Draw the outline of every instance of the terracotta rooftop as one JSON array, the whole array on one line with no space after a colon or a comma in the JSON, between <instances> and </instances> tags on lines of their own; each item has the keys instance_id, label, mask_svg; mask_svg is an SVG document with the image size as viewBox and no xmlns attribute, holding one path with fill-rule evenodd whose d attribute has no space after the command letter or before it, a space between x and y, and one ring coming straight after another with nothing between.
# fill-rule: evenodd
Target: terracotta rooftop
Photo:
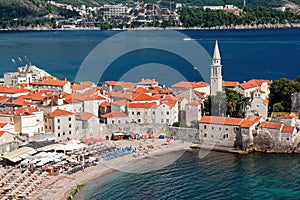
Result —
<instances>
[{"instance_id":1,"label":"terracotta rooftop","mask_svg":"<svg viewBox=\"0 0 300 200\"><path fill-rule=\"evenodd\" d=\"M196 95L202 99L206 99L205 98L206 93L197 91L195 90L193 90L193 91Z\"/></svg>"},{"instance_id":2,"label":"terracotta rooftop","mask_svg":"<svg viewBox=\"0 0 300 200\"><path fill-rule=\"evenodd\" d=\"M2 128L8 124L9 123L0 123L0 128Z\"/></svg>"},{"instance_id":3,"label":"terracotta rooftop","mask_svg":"<svg viewBox=\"0 0 300 200\"><path fill-rule=\"evenodd\" d=\"M47 115L47 116L54 117L60 116L73 115L73 113L65 110L56 109L56 110Z\"/></svg>"},{"instance_id":4,"label":"terracotta rooftop","mask_svg":"<svg viewBox=\"0 0 300 200\"><path fill-rule=\"evenodd\" d=\"M0 137L6 132L4 131L0 131Z\"/></svg>"},{"instance_id":5,"label":"terracotta rooftop","mask_svg":"<svg viewBox=\"0 0 300 200\"><path fill-rule=\"evenodd\" d=\"M171 86L174 88L191 88L193 89L198 88L207 87L210 85L204 82L187 82L183 81L178 83L177 83Z\"/></svg>"},{"instance_id":6,"label":"terracotta rooftop","mask_svg":"<svg viewBox=\"0 0 300 200\"><path fill-rule=\"evenodd\" d=\"M293 133L295 129L295 127L289 126L283 126L281 132L284 133Z\"/></svg>"},{"instance_id":7,"label":"terracotta rooftop","mask_svg":"<svg viewBox=\"0 0 300 200\"><path fill-rule=\"evenodd\" d=\"M122 100L113 102L111 103L120 107L127 104L128 101L126 100Z\"/></svg>"},{"instance_id":8,"label":"terracotta rooftop","mask_svg":"<svg viewBox=\"0 0 300 200\"><path fill-rule=\"evenodd\" d=\"M133 93L132 100L133 101L153 101L158 100L158 99L149 95L142 93L135 93L134 95Z\"/></svg>"},{"instance_id":9,"label":"terracotta rooftop","mask_svg":"<svg viewBox=\"0 0 300 200\"><path fill-rule=\"evenodd\" d=\"M68 81L64 81L57 79L52 78L54 77L44 77L44 78L38 81L32 82L29 84L34 85L40 85L53 86L57 86L62 87L66 84L67 84Z\"/></svg>"},{"instance_id":10,"label":"terracotta rooftop","mask_svg":"<svg viewBox=\"0 0 300 200\"><path fill-rule=\"evenodd\" d=\"M223 87L234 88L238 86L239 84L239 82L227 81L223 81L222 84Z\"/></svg>"},{"instance_id":11,"label":"terracotta rooftop","mask_svg":"<svg viewBox=\"0 0 300 200\"><path fill-rule=\"evenodd\" d=\"M267 82L267 83L269 86L272 82L269 80L261 80L253 79L251 80L247 81L249 82L241 83L240 86L242 89L248 89L257 87L262 85L263 82Z\"/></svg>"},{"instance_id":12,"label":"terracotta rooftop","mask_svg":"<svg viewBox=\"0 0 300 200\"><path fill-rule=\"evenodd\" d=\"M203 116L200 120L199 122L201 123L212 124L220 124L236 126L240 125L243 120L242 118L229 118L225 117L211 116Z\"/></svg>"},{"instance_id":13,"label":"terracotta rooftop","mask_svg":"<svg viewBox=\"0 0 300 200\"><path fill-rule=\"evenodd\" d=\"M281 118L284 119L294 119L292 118L297 119L298 119L298 117L295 113L291 112L290 114L282 116Z\"/></svg>"},{"instance_id":14,"label":"terracotta rooftop","mask_svg":"<svg viewBox=\"0 0 300 200\"><path fill-rule=\"evenodd\" d=\"M76 83L71 85L72 90L81 90L85 89L90 88L94 85L92 82L81 82L80 84L76 84Z\"/></svg>"},{"instance_id":15,"label":"terracotta rooftop","mask_svg":"<svg viewBox=\"0 0 300 200\"><path fill-rule=\"evenodd\" d=\"M17 110L13 110L13 109L2 112L1 114L6 114L16 116L25 116L32 115L35 113L33 112L38 112L39 110L35 108L29 107L22 107L20 108L15 109Z\"/></svg>"},{"instance_id":16,"label":"terracotta rooftop","mask_svg":"<svg viewBox=\"0 0 300 200\"><path fill-rule=\"evenodd\" d=\"M143 108L147 109L152 108L156 108L157 106L157 104L153 102L154 103L128 103L128 108Z\"/></svg>"},{"instance_id":17,"label":"terracotta rooftop","mask_svg":"<svg viewBox=\"0 0 300 200\"><path fill-rule=\"evenodd\" d=\"M248 116L245 120L244 119L240 125L242 128L249 128L255 124L255 123L259 122L262 118L261 116Z\"/></svg>"},{"instance_id":18,"label":"terracotta rooftop","mask_svg":"<svg viewBox=\"0 0 300 200\"><path fill-rule=\"evenodd\" d=\"M273 129L280 129L282 125L281 123L273 122L262 122L261 125L262 128Z\"/></svg>"},{"instance_id":19,"label":"terracotta rooftop","mask_svg":"<svg viewBox=\"0 0 300 200\"><path fill-rule=\"evenodd\" d=\"M76 113L75 118L76 120L87 121L91 118L92 118L93 114L88 112L78 112L80 113Z\"/></svg>"},{"instance_id":20,"label":"terracotta rooftop","mask_svg":"<svg viewBox=\"0 0 300 200\"><path fill-rule=\"evenodd\" d=\"M101 104L99 106L104 108L111 107L111 103L110 103L106 101Z\"/></svg>"},{"instance_id":21,"label":"terracotta rooftop","mask_svg":"<svg viewBox=\"0 0 300 200\"><path fill-rule=\"evenodd\" d=\"M122 112L112 112L102 115L103 118L112 118L123 117L127 117L126 113Z\"/></svg>"},{"instance_id":22,"label":"terracotta rooftop","mask_svg":"<svg viewBox=\"0 0 300 200\"><path fill-rule=\"evenodd\" d=\"M19 93L23 93L28 92L28 90L21 88L16 87L12 87L4 86L0 85L0 93L13 94Z\"/></svg>"},{"instance_id":23,"label":"terracotta rooftop","mask_svg":"<svg viewBox=\"0 0 300 200\"><path fill-rule=\"evenodd\" d=\"M146 80L143 80L137 83L140 85L156 85L159 83L154 80L148 79L144 79Z\"/></svg>"}]
</instances>

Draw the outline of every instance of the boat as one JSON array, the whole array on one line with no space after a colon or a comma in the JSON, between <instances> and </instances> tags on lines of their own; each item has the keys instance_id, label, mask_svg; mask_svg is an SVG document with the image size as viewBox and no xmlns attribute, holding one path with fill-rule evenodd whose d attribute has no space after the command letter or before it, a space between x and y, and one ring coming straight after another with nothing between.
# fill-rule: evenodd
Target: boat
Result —
<instances>
[{"instance_id":1,"label":"boat","mask_svg":"<svg viewBox=\"0 0 300 200\"><path fill-rule=\"evenodd\" d=\"M193 39L189 37L185 37L183 40L188 41Z\"/></svg>"}]
</instances>

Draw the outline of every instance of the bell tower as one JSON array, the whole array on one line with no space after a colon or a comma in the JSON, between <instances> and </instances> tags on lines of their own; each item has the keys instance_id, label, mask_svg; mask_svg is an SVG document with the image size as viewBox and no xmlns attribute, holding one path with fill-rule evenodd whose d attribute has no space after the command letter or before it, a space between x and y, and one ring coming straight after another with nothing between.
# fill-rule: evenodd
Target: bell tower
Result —
<instances>
[{"instance_id":1,"label":"bell tower","mask_svg":"<svg viewBox=\"0 0 300 200\"><path fill-rule=\"evenodd\" d=\"M210 86L210 95L216 95L218 91L219 92L222 92L222 71L221 58L218 45L218 41L216 40L213 56L212 61L211 69Z\"/></svg>"}]
</instances>

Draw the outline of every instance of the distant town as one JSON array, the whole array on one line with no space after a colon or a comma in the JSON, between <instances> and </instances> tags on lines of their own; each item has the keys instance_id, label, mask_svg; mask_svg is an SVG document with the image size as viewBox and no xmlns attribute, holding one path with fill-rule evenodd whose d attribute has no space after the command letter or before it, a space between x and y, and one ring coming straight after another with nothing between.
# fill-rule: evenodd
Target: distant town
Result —
<instances>
[{"instance_id":1,"label":"distant town","mask_svg":"<svg viewBox=\"0 0 300 200\"><path fill-rule=\"evenodd\" d=\"M30 64L21 67L15 72L8 72L4 74L0 88L0 152L3 166L16 166L25 170L44 169L40 181L50 173L65 173L72 174L89 166L99 159L109 160L116 157L133 153L138 151L130 146L116 150L115 146L101 146L96 143L114 140L166 139L170 140L190 142L205 148L219 149L231 152L242 152L246 153L254 151L286 153L299 152L300 136L300 122L299 118L300 106L300 93L295 93L292 97L293 105L292 112L272 112L269 116L268 107L271 81L254 79L241 83L233 81L223 81L222 76L222 68L218 42L216 41L212 59L211 70L211 83L199 82L188 82L184 81L173 84L171 88L161 86L155 79L143 79L138 83L114 81L107 81L100 85L90 82L72 82L54 77L43 70ZM206 109L208 99L222 95L225 90L239 95L246 103L242 105L234 118L224 115L213 116ZM3 194L27 194L29 190L3 179L0 183L4 186L2 190ZM226 100L222 103L234 106L236 102ZM0 170L9 174L13 169L8 167ZM37 182L35 171L30 177ZM77 155L76 159L72 161L73 155ZM144 154L148 149L142 148ZM65 154L55 154L59 151Z\"/></svg>"}]
</instances>

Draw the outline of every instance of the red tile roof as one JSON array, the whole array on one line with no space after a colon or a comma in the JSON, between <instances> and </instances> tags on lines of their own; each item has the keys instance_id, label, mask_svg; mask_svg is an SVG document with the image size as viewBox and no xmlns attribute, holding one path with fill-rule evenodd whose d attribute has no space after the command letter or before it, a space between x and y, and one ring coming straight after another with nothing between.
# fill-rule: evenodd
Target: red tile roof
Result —
<instances>
[{"instance_id":1,"label":"red tile roof","mask_svg":"<svg viewBox=\"0 0 300 200\"><path fill-rule=\"evenodd\" d=\"M147 109L152 108L156 108L157 106L157 104L153 102L154 103L128 103L128 108L143 108Z\"/></svg>"},{"instance_id":2,"label":"red tile roof","mask_svg":"<svg viewBox=\"0 0 300 200\"><path fill-rule=\"evenodd\" d=\"M110 103L106 101L101 104L99 106L104 108L111 107L111 103Z\"/></svg>"},{"instance_id":3,"label":"red tile roof","mask_svg":"<svg viewBox=\"0 0 300 200\"><path fill-rule=\"evenodd\" d=\"M62 87L68 83L68 81L64 81L57 79L52 78L54 77L44 77L43 79L38 81L32 82L29 84L34 85L42 85L53 86L57 86Z\"/></svg>"},{"instance_id":4,"label":"red tile roof","mask_svg":"<svg viewBox=\"0 0 300 200\"><path fill-rule=\"evenodd\" d=\"M195 90L193 90L193 91L196 95L202 99L206 99L205 98L206 93L197 91Z\"/></svg>"},{"instance_id":5,"label":"red tile roof","mask_svg":"<svg viewBox=\"0 0 300 200\"><path fill-rule=\"evenodd\" d=\"M56 109L56 110L47 115L47 116L54 117L60 116L73 115L73 113L65 110Z\"/></svg>"},{"instance_id":6,"label":"red tile roof","mask_svg":"<svg viewBox=\"0 0 300 200\"><path fill-rule=\"evenodd\" d=\"M159 83L154 80L148 79L144 79L146 80L143 80L137 83L140 85L156 85Z\"/></svg>"},{"instance_id":7,"label":"red tile roof","mask_svg":"<svg viewBox=\"0 0 300 200\"><path fill-rule=\"evenodd\" d=\"M9 123L0 123L0 128L2 128L8 124Z\"/></svg>"},{"instance_id":8,"label":"red tile roof","mask_svg":"<svg viewBox=\"0 0 300 200\"><path fill-rule=\"evenodd\" d=\"M111 103L120 107L126 105L128 101L126 100L122 100L113 102Z\"/></svg>"},{"instance_id":9,"label":"red tile roof","mask_svg":"<svg viewBox=\"0 0 300 200\"><path fill-rule=\"evenodd\" d=\"M112 112L102 115L103 118L114 118L123 117L127 117L126 113L122 112Z\"/></svg>"},{"instance_id":10,"label":"red tile roof","mask_svg":"<svg viewBox=\"0 0 300 200\"><path fill-rule=\"evenodd\" d=\"M134 95L133 93L132 100L133 101L154 101L159 99L156 98L143 93L135 93Z\"/></svg>"},{"instance_id":11,"label":"red tile roof","mask_svg":"<svg viewBox=\"0 0 300 200\"><path fill-rule=\"evenodd\" d=\"M271 129L280 129L282 125L281 123L273 122L262 122L261 125L262 128Z\"/></svg>"},{"instance_id":12,"label":"red tile roof","mask_svg":"<svg viewBox=\"0 0 300 200\"><path fill-rule=\"evenodd\" d=\"M91 118L92 118L93 114L88 112L79 112L78 114L77 112L75 118L76 120L87 121Z\"/></svg>"},{"instance_id":13,"label":"red tile roof","mask_svg":"<svg viewBox=\"0 0 300 200\"><path fill-rule=\"evenodd\" d=\"M23 106L29 105L33 105L33 103L31 102L26 101L25 99L19 98L17 99L16 99L11 102L7 102L4 104L8 105Z\"/></svg>"},{"instance_id":14,"label":"red tile roof","mask_svg":"<svg viewBox=\"0 0 300 200\"><path fill-rule=\"evenodd\" d=\"M0 131L0 137L6 132L4 131Z\"/></svg>"},{"instance_id":15,"label":"red tile roof","mask_svg":"<svg viewBox=\"0 0 300 200\"><path fill-rule=\"evenodd\" d=\"M0 93L10 94L23 93L28 92L28 90L22 88L14 87L9 87L0 85Z\"/></svg>"},{"instance_id":16,"label":"red tile roof","mask_svg":"<svg viewBox=\"0 0 300 200\"><path fill-rule=\"evenodd\" d=\"M92 95L84 93L83 94L77 93L75 94L73 94L67 97L68 99L72 99L80 101L87 101L96 100L100 101L102 100L106 100L106 99L100 96L93 94Z\"/></svg>"},{"instance_id":17,"label":"red tile roof","mask_svg":"<svg viewBox=\"0 0 300 200\"><path fill-rule=\"evenodd\" d=\"M229 118L225 117L211 116L203 116L200 120L199 122L201 123L212 124L222 124L236 126L240 125L243 120L242 118Z\"/></svg>"},{"instance_id":18,"label":"red tile roof","mask_svg":"<svg viewBox=\"0 0 300 200\"><path fill-rule=\"evenodd\" d=\"M92 82L81 82L80 84L76 84L76 83L71 85L72 90L81 90L85 89L90 88L94 85L93 84Z\"/></svg>"},{"instance_id":19,"label":"red tile roof","mask_svg":"<svg viewBox=\"0 0 300 200\"><path fill-rule=\"evenodd\" d=\"M294 119L292 118L297 119L298 119L298 117L295 113L291 112L290 114L282 116L281 118L284 119Z\"/></svg>"},{"instance_id":20,"label":"red tile roof","mask_svg":"<svg viewBox=\"0 0 300 200\"><path fill-rule=\"evenodd\" d=\"M187 82L183 81L178 83L177 83L171 86L174 88L191 88L193 89L198 88L207 87L210 85L204 82Z\"/></svg>"},{"instance_id":21,"label":"red tile roof","mask_svg":"<svg viewBox=\"0 0 300 200\"><path fill-rule=\"evenodd\" d=\"M223 87L234 88L238 86L239 84L239 82L227 81L223 81L222 84Z\"/></svg>"},{"instance_id":22,"label":"red tile roof","mask_svg":"<svg viewBox=\"0 0 300 200\"><path fill-rule=\"evenodd\" d=\"M284 133L293 133L295 131L295 127L289 126L283 126L281 132Z\"/></svg>"},{"instance_id":23,"label":"red tile roof","mask_svg":"<svg viewBox=\"0 0 300 200\"><path fill-rule=\"evenodd\" d=\"M25 116L32 115L35 113L33 112L38 112L39 110L35 108L29 107L23 107L19 108L14 111L13 109L2 112L1 114L6 114L16 116Z\"/></svg>"},{"instance_id":24,"label":"red tile roof","mask_svg":"<svg viewBox=\"0 0 300 200\"><path fill-rule=\"evenodd\" d=\"M242 128L249 128L255 124L255 123L259 122L262 118L261 116L249 116L244 120L243 121L240 125Z\"/></svg>"},{"instance_id":25,"label":"red tile roof","mask_svg":"<svg viewBox=\"0 0 300 200\"><path fill-rule=\"evenodd\" d=\"M268 86L269 85L272 83L270 80L262 80L252 79L254 80L250 80L247 82L240 84L240 87L243 89L248 89L256 87L261 86L263 82L267 82Z\"/></svg>"}]
</instances>

